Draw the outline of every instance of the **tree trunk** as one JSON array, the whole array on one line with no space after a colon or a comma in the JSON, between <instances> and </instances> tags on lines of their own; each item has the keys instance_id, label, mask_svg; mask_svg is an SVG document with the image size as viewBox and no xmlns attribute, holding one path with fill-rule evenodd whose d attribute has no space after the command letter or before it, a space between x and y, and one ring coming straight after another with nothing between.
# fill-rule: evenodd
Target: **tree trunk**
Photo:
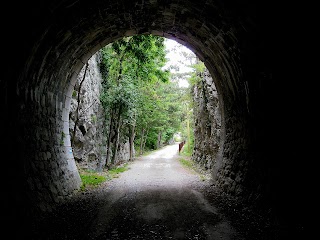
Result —
<instances>
[{"instance_id":1,"label":"tree trunk","mask_svg":"<svg viewBox=\"0 0 320 240\"><path fill-rule=\"evenodd\" d=\"M145 131L144 138L143 139L142 152L144 152L144 150L147 138L148 134L148 131Z\"/></svg>"},{"instance_id":2,"label":"tree trunk","mask_svg":"<svg viewBox=\"0 0 320 240\"><path fill-rule=\"evenodd\" d=\"M120 106L118 110L117 123L115 134L116 138L115 137L114 148L114 153L112 157L111 164L114 164L116 159L117 154L119 145L120 132L121 120L121 116L122 106Z\"/></svg>"},{"instance_id":3,"label":"tree trunk","mask_svg":"<svg viewBox=\"0 0 320 240\"><path fill-rule=\"evenodd\" d=\"M112 108L110 112L110 116L109 129L107 141L106 152L107 150L106 155L106 162L105 166L107 166L109 163L111 142L112 131L114 123L114 109Z\"/></svg>"},{"instance_id":4,"label":"tree trunk","mask_svg":"<svg viewBox=\"0 0 320 240\"><path fill-rule=\"evenodd\" d=\"M140 145L140 155L144 154L143 153L143 151L144 145L143 147L144 143L143 145L144 140L144 136L145 130L143 127L142 130L141 135L140 140L141 138Z\"/></svg>"},{"instance_id":5,"label":"tree trunk","mask_svg":"<svg viewBox=\"0 0 320 240\"><path fill-rule=\"evenodd\" d=\"M130 126L129 124L129 142L130 152L130 156L129 160L132 161L133 161L134 153L134 146L135 130L135 124L134 124Z\"/></svg>"},{"instance_id":6,"label":"tree trunk","mask_svg":"<svg viewBox=\"0 0 320 240\"><path fill-rule=\"evenodd\" d=\"M158 150L161 146L162 133L160 131L158 134L157 147Z\"/></svg>"}]
</instances>

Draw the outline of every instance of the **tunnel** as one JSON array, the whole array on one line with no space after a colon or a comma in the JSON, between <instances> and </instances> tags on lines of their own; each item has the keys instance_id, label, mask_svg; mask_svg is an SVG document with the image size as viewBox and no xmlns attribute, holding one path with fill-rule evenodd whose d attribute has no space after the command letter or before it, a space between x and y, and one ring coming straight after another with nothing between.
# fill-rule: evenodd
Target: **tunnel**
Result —
<instances>
[{"instance_id":1,"label":"tunnel","mask_svg":"<svg viewBox=\"0 0 320 240\"><path fill-rule=\"evenodd\" d=\"M122 37L140 34L151 34L172 39L192 50L208 69L218 90L222 121L220 152L216 160L218 166L214 171L213 176L216 186L231 195L240 197L256 205L262 209L269 209L275 221L281 223L289 231L297 225L303 225L303 210L298 208L292 213L291 205L299 204L304 192L302 182L298 180L299 167L295 164L301 150L286 120L290 119L290 124L295 125L294 110L289 101L280 94L282 86L273 81L273 27L271 2L243 0L238 1L186 0L124 0L110 1L54 0L39 2L34 0L21 3L8 3L6 10L12 18L1 17L3 25L2 64L3 70L1 79L2 141L1 147L3 170L5 218L8 226L15 225L22 230L17 234L27 231L29 220L38 214L53 210L55 206L71 196L79 189L81 182L72 153L69 130L69 106L77 76L88 59L104 46ZM292 186L300 187L300 194L296 195ZM235 172L237 177L229 175L230 171Z\"/></svg>"}]
</instances>

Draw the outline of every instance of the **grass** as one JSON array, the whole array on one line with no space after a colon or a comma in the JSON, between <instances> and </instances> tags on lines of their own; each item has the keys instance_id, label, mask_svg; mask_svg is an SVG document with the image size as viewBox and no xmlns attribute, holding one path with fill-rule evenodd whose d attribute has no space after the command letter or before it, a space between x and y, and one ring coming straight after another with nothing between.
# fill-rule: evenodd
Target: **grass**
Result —
<instances>
[{"instance_id":1,"label":"grass","mask_svg":"<svg viewBox=\"0 0 320 240\"><path fill-rule=\"evenodd\" d=\"M156 150L145 150L141 156L146 156L150 154Z\"/></svg>"},{"instance_id":2,"label":"grass","mask_svg":"<svg viewBox=\"0 0 320 240\"><path fill-rule=\"evenodd\" d=\"M202 173L201 169L198 166L195 162L190 159L190 157L186 157L188 158L186 159L182 157L181 158L180 156L179 161L184 167L189 169L194 172L198 174L201 181L204 181L209 179L209 177Z\"/></svg>"},{"instance_id":3,"label":"grass","mask_svg":"<svg viewBox=\"0 0 320 240\"><path fill-rule=\"evenodd\" d=\"M99 186L99 185L107 180L107 177L98 173L93 172L85 170L84 170L80 172L80 177L82 181L81 189L82 191L89 188L93 188Z\"/></svg>"},{"instance_id":4,"label":"grass","mask_svg":"<svg viewBox=\"0 0 320 240\"><path fill-rule=\"evenodd\" d=\"M119 177L119 174L128 170L129 169L128 164L129 163L126 163L122 166L114 167L108 170L108 172L107 172L109 176L111 179L117 177Z\"/></svg>"},{"instance_id":5,"label":"grass","mask_svg":"<svg viewBox=\"0 0 320 240\"><path fill-rule=\"evenodd\" d=\"M180 163L184 166L190 169L194 169L194 164L191 160L187 160L183 158L180 158Z\"/></svg>"},{"instance_id":6,"label":"grass","mask_svg":"<svg viewBox=\"0 0 320 240\"><path fill-rule=\"evenodd\" d=\"M124 165L112 167L111 169L101 172L97 172L93 170L81 169L79 171L80 177L82 181L82 184L80 188L80 191L85 191L86 189L90 189L95 188L99 186L103 183L107 181L110 181L111 179L119 177L119 174L128 170L129 168L128 163L122 164Z\"/></svg>"},{"instance_id":7,"label":"grass","mask_svg":"<svg viewBox=\"0 0 320 240\"><path fill-rule=\"evenodd\" d=\"M193 149L193 144L191 143L189 147L189 142L187 141L184 145L179 155L189 157L192 155Z\"/></svg>"},{"instance_id":8,"label":"grass","mask_svg":"<svg viewBox=\"0 0 320 240\"><path fill-rule=\"evenodd\" d=\"M198 174L201 181L205 181L207 178L202 172L200 168L197 164L197 163L192 160L191 157L193 149L193 144L191 143L189 147L189 142L186 142L181 151L179 154L180 156L179 160L182 165L187 168Z\"/></svg>"}]
</instances>

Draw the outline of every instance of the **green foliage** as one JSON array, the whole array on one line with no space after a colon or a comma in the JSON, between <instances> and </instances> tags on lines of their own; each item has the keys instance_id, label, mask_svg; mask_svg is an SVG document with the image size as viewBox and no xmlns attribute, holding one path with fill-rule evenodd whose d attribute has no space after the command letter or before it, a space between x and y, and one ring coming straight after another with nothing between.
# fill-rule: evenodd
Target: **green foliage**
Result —
<instances>
[{"instance_id":1,"label":"green foliage","mask_svg":"<svg viewBox=\"0 0 320 240\"><path fill-rule=\"evenodd\" d=\"M128 163L126 163L122 166L117 166L113 167L108 170L108 175L112 178L119 177L119 174L128 170L129 170L129 168Z\"/></svg>"},{"instance_id":2,"label":"green foliage","mask_svg":"<svg viewBox=\"0 0 320 240\"><path fill-rule=\"evenodd\" d=\"M111 180L111 179L119 177L119 174L126 171L130 169L127 162L121 166L116 166L106 171L102 172L97 172L92 170L82 169L79 170L81 181L82 179L82 184L80 188L81 191L92 188L95 188L101 185L103 182Z\"/></svg>"},{"instance_id":3,"label":"green foliage","mask_svg":"<svg viewBox=\"0 0 320 240\"><path fill-rule=\"evenodd\" d=\"M97 121L97 116L95 115L91 115L91 118L92 122L96 123Z\"/></svg>"},{"instance_id":4,"label":"green foliage","mask_svg":"<svg viewBox=\"0 0 320 240\"><path fill-rule=\"evenodd\" d=\"M64 144L64 140L65 136L66 136L64 132L63 131L61 132L60 145L63 146Z\"/></svg>"},{"instance_id":5,"label":"green foliage","mask_svg":"<svg viewBox=\"0 0 320 240\"><path fill-rule=\"evenodd\" d=\"M182 156L186 156L190 157L192 155L194 143L193 138L191 142L187 141L186 142L182 149L180 153Z\"/></svg>"},{"instance_id":6,"label":"green foliage","mask_svg":"<svg viewBox=\"0 0 320 240\"><path fill-rule=\"evenodd\" d=\"M204 73L204 72L206 68L203 62L202 61L198 61L197 63L192 65L192 66L195 70L197 73Z\"/></svg>"},{"instance_id":7,"label":"green foliage","mask_svg":"<svg viewBox=\"0 0 320 240\"><path fill-rule=\"evenodd\" d=\"M190 169L193 169L194 167L194 162L193 164L192 160L188 160L183 158L180 158L179 160L182 165Z\"/></svg>"},{"instance_id":8,"label":"green foliage","mask_svg":"<svg viewBox=\"0 0 320 240\"><path fill-rule=\"evenodd\" d=\"M199 60L198 61L198 62L190 66L194 69L194 71L190 77L188 79L189 84L192 86L196 85L198 82L202 80L201 74L204 73L204 72L206 68L204 64L204 63Z\"/></svg>"},{"instance_id":9,"label":"green foliage","mask_svg":"<svg viewBox=\"0 0 320 240\"><path fill-rule=\"evenodd\" d=\"M106 110L110 110L121 109L121 114L127 123L131 123L135 121L137 110L137 102L141 95L139 89L143 82L146 84L159 81L164 82L168 82L168 73L161 70L165 63L165 55L164 51L163 38L150 35L137 35L139 36L127 37L108 45L102 49L102 62L100 67L104 80L103 82L104 92L101 96L101 102Z\"/></svg>"},{"instance_id":10,"label":"green foliage","mask_svg":"<svg viewBox=\"0 0 320 240\"><path fill-rule=\"evenodd\" d=\"M142 95L139 115L139 119L137 119L137 123L138 129L148 128L148 133L145 148L151 150L156 149L157 145L158 137L159 133L161 133L161 143L165 143L172 139L174 133L180 128L183 111L182 113L183 107L181 103L182 101L183 91L176 82L172 82L164 83L159 82L155 85L151 85L145 86L141 89ZM137 131L140 132L141 130Z\"/></svg>"},{"instance_id":11,"label":"green foliage","mask_svg":"<svg viewBox=\"0 0 320 240\"><path fill-rule=\"evenodd\" d=\"M152 150L168 142L173 137L174 133L184 128L186 120L189 116L185 109L186 102L190 102L190 97L185 97L191 93L178 86L178 77L173 81L168 80L172 76L168 70L162 70L166 63L166 55L163 37L148 35L136 35L138 36L126 37L114 42L106 46L101 50L102 58L100 68L103 78L103 92L100 99L106 113L106 119L110 127L114 131L116 124L115 122L120 122L122 129L121 135L128 134L129 126L135 126L135 149ZM109 140L115 141L113 136L108 136Z\"/></svg>"},{"instance_id":12,"label":"green foliage","mask_svg":"<svg viewBox=\"0 0 320 240\"><path fill-rule=\"evenodd\" d=\"M80 173L80 177L82 181L82 184L80 190L82 190L82 191L88 188L94 188L98 186L107 180L107 177L93 171L85 170L81 170Z\"/></svg>"},{"instance_id":13,"label":"green foliage","mask_svg":"<svg viewBox=\"0 0 320 240\"><path fill-rule=\"evenodd\" d=\"M176 142L181 142L182 140L181 136L179 135L174 135L174 139L172 139Z\"/></svg>"}]
</instances>

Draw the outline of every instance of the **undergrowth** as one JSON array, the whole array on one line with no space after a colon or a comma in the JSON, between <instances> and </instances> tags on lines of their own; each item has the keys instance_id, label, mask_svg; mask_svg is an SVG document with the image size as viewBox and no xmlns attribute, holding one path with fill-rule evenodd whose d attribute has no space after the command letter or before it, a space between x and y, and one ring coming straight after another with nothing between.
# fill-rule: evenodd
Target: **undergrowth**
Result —
<instances>
[{"instance_id":1,"label":"undergrowth","mask_svg":"<svg viewBox=\"0 0 320 240\"><path fill-rule=\"evenodd\" d=\"M129 169L128 162L124 164L119 166L115 166L109 169L105 170L101 172L93 171L95 170L81 169L79 171L80 177L82 181L82 184L80 188L81 191L92 188L95 188L99 186L103 183L107 181L110 181L111 179L119 177L119 174L128 170Z\"/></svg>"}]
</instances>

